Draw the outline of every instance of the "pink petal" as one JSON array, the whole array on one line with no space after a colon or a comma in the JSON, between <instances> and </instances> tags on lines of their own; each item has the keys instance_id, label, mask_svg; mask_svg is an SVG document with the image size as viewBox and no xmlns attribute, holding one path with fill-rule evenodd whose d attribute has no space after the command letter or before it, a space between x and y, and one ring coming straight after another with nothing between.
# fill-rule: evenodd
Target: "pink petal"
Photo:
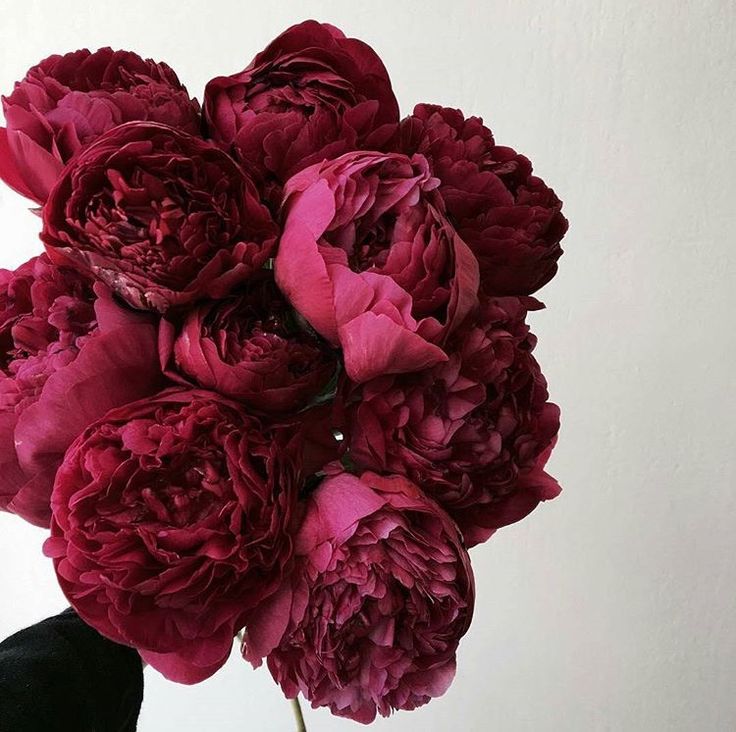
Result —
<instances>
[{"instance_id":1,"label":"pink petal","mask_svg":"<svg viewBox=\"0 0 736 732\"><path fill-rule=\"evenodd\" d=\"M324 182L312 187L300 201L300 207L307 203L308 217L293 217L288 220L280 242L274 269L277 284L294 306L322 336L336 345L337 341L337 325L335 319L332 282L323 259L318 251L316 237L308 235L308 231L314 232L334 215L334 199L328 192L321 194L320 188L328 185Z\"/></svg>"},{"instance_id":2,"label":"pink petal","mask_svg":"<svg viewBox=\"0 0 736 732\"><path fill-rule=\"evenodd\" d=\"M229 657L233 645L231 636L226 643L213 648L213 639L205 639L201 641L191 641L188 652L174 653L158 653L144 650L140 651L141 658L168 679L175 682L188 685L199 683L214 675L226 662ZM217 659L212 662L211 657L213 650L217 650ZM201 650L204 657L198 657Z\"/></svg>"},{"instance_id":3,"label":"pink petal","mask_svg":"<svg viewBox=\"0 0 736 732\"><path fill-rule=\"evenodd\" d=\"M75 361L49 378L38 402L28 407L20 417L16 430L16 447L20 464L28 474L37 477L47 484L49 493L56 469L63 454L78 434L112 408L131 402L156 392L163 385L158 359L155 327L148 324L138 324L113 330L93 337L86 343Z\"/></svg>"},{"instance_id":4,"label":"pink petal","mask_svg":"<svg viewBox=\"0 0 736 732\"><path fill-rule=\"evenodd\" d=\"M22 132L16 131L8 141L16 161L22 160L18 167L22 165L23 177L32 199L42 204L46 201L51 190L57 181L63 168L61 161L57 159Z\"/></svg>"},{"instance_id":5,"label":"pink petal","mask_svg":"<svg viewBox=\"0 0 736 732\"><path fill-rule=\"evenodd\" d=\"M11 188L21 195L41 203L44 202L35 197L30 189L24 181L17 166L12 152L9 145L7 129L0 127L0 178Z\"/></svg>"},{"instance_id":6,"label":"pink petal","mask_svg":"<svg viewBox=\"0 0 736 732\"><path fill-rule=\"evenodd\" d=\"M339 328L339 338L343 347L346 372L354 382L361 383L383 374L414 372L448 360L448 357L442 349L393 321L385 315L377 315L371 312L366 312Z\"/></svg>"}]
</instances>

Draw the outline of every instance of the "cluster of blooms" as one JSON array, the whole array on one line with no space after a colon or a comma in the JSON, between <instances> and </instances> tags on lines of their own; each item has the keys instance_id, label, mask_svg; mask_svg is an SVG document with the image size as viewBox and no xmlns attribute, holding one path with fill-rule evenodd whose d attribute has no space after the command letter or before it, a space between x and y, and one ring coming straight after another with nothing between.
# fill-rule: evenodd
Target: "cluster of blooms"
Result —
<instances>
[{"instance_id":1,"label":"cluster of blooms","mask_svg":"<svg viewBox=\"0 0 736 732\"><path fill-rule=\"evenodd\" d=\"M51 530L45 546L65 595L84 620L112 640L136 647L148 663L176 682L194 683L210 676L228 659L235 635L244 630L243 655L256 666L264 660L284 692L364 723L397 709L412 709L445 692L454 675L457 647L473 616L474 582L467 550L560 492L544 469L559 430L558 409L550 403L525 316L543 305L529 296L554 276L567 224L559 200L516 151L499 145L479 118L424 103L402 121L384 64L369 46L328 25L308 21L283 32L241 72L209 81L201 108L167 65L108 48L50 57L31 69L3 101L7 127L0 129L0 178L38 205L45 251L14 271L0 270L0 507Z\"/></svg>"}]
</instances>

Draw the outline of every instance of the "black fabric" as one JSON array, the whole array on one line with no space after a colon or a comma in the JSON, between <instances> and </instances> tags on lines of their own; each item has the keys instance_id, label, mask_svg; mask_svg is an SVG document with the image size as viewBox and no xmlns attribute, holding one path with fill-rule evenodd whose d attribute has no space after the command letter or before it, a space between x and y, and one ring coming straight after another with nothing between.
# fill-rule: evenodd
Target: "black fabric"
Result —
<instances>
[{"instance_id":1,"label":"black fabric","mask_svg":"<svg viewBox=\"0 0 736 732\"><path fill-rule=\"evenodd\" d=\"M71 609L17 633L0 644L0 732L135 732L143 697L143 671L141 659L135 650L111 642L86 625Z\"/></svg>"}]
</instances>

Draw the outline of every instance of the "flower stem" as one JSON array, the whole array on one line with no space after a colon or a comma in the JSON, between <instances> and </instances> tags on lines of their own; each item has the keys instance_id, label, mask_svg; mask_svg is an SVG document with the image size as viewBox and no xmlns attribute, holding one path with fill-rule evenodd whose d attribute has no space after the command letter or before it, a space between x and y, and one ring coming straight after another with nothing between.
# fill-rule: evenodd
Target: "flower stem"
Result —
<instances>
[{"instance_id":1,"label":"flower stem","mask_svg":"<svg viewBox=\"0 0 736 732\"><path fill-rule=\"evenodd\" d=\"M300 704L298 696L291 700L292 709L296 720L296 732L307 732L305 723Z\"/></svg>"}]
</instances>

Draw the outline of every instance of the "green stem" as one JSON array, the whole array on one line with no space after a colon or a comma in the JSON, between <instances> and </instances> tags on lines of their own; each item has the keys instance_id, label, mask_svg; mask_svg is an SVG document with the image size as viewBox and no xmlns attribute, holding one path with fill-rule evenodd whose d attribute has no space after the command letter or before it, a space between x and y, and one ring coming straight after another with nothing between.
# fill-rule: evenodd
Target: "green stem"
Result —
<instances>
[{"instance_id":1,"label":"green stem","mask_svg":"<svg viewBox=\"0 0 736 732\"><path fill-rule=\"evenodd\" d=\"M298 696L291 700L292 707L296 721L296 732L307 732L305 723L300 704Z\"/></svg>"}]
</instances>

